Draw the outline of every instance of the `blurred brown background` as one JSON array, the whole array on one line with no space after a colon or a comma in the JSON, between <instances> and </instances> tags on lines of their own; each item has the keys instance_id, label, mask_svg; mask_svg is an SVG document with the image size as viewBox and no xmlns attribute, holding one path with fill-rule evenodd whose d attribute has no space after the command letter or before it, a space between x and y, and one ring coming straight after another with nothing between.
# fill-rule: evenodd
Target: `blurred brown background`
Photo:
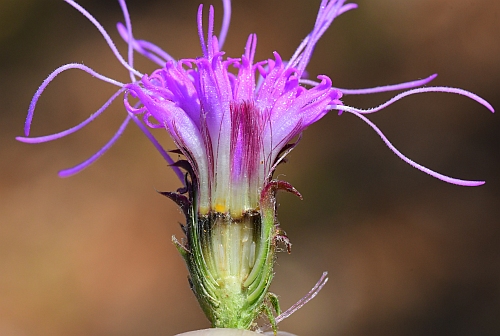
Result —
<instances>
[{"instance_id":1,"label":"blurred brown background","mask_svg":"<svg viewBox=\"0 0 500 336\"><path fill-rule=\"evenodd\" d=\"M280 326L301 336L344 335L500 335L500 124L498 116L464 97L446 94L426 94L407 98L371 117L401 151L418 162L453 177L487 180L486 186L467 188L445 184L406 165L390 152L371 129L353 116L331 114L310 128L279 173L303 193L304 202L284 194L280 199L280 221L294 244L292 255L279 254L273 291L278 294L285 309L305 294L325 270L330 271L330 281L321 294ZM184 220L176 206L153 190L173 190L179 186L174 175L133 124L110 151L86 171L67 179L57 178L57 171L83 161L110 138L125 116L119 100L99 119L79 133L52 143L31 145L14 142L15 135L22 135L25 115L33 93L51 71L63 63L81 62L112 78L127 82L128 77L95 28L83 16L62 1L0 0L0 158L0 335L168 335L209 326L188 287L185 266L170 242L171 234L182 235L177 222ZM314 76L321 73L329 75L337 87L360 88L402 82L440 73L432 84L460 87L475 92L500 109L500 2L496 0L358 0L360 8L339 17L319 43L308 71ZM286 60L312 27L320 1L279 0L235 1L233 5L233 20L225 48L228 56L240 56L248 33L258 33L258 59L268 58L275 49ZM99 108L113 92L114 88L74 69L56 79L42 97L35 114L31 135L44 135L71 127ZM128 0L136 37L153 41L179 59L200 56L195 20L198 1ZM114 31L115 22L122 19L116 0L80 0L81 4L99 19L125 52L125 46ZM388 99L391 93L344 99L351 106L372 107ZM136 67L146 73L155 67L141 57ZM167 148L173 148L165 132L156 132ZM214 0L218 22L222 14L220 1Z\"/></svg>"}]
</instances>

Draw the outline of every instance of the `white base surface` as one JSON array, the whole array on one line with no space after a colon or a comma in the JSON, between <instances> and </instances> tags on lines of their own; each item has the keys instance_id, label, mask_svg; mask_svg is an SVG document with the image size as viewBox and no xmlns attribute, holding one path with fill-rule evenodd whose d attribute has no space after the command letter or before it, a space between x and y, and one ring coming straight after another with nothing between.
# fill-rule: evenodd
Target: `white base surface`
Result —
<instances>
[{"instance_id":1,"label":"white base surface","mask_svg":"<svg viewBox=\"0 0 500 336\"><path fill-rule=\"evenodd\" d=\"M261 335L272 336L274 335L272 331L263 333L258 333L246 330L235 329L221 328L210 328L201 330L191 331L176 335L177 336L252 336ZM282 331L278 331L277 336L297 336L287 332Z\"/></svg>"}]
</instances>

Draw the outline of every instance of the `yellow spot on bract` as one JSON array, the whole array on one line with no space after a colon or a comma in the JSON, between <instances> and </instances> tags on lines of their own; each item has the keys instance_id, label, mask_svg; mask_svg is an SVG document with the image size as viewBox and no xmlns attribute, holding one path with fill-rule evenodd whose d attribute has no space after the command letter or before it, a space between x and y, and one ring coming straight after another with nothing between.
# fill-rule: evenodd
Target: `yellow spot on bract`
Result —
<instances>
[{"instance_id":1,"label":"yellow spot on bract","mask_svg":"<svg viewBox=\"0 0 500 336\"><path fill-rule=\"evenodd\" d=\"M225 206L226 205L218 203L220 204L215 204L214 209L217 212L224 213L226 210Z\"/></svg>"}]
</instances>

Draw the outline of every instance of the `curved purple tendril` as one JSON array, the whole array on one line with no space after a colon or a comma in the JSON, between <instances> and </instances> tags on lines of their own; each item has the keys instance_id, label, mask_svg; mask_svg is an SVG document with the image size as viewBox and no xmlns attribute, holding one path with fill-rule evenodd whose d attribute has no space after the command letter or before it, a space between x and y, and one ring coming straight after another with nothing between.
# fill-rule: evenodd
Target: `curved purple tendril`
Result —
<instances>
[{"instance_id":1,"label":"curved purple tendril","mask_svg":"<svg viewBox=\"0 0 500 336\"><path fill-rule=\"evenodd\" d=\"M221 30L219 36L219 45L220 49L223 49L224 42L225 42L230 24L231 14L231 0L222 0L223 4L223 18Z\"/></svg>"},{"instance_id":2,"label":"curved purple tendril","mask_svg":"<svg viewBox=\"0 0 500 336\"><path fill-rule=\"evenodd\" d=\"M406 82L398 84L381 86L376 87L372 88L362 89L351 89L335 88L340 91L344 94L349 95L355 95L370 94L394 91L406 89L416 88L427 84L436 78L437 74L432 75L423 79Z\"/></svg>"},{"instance_id":3,"label":"curved purple tendril","mask_svg":"<svg viewBox=\"0 0 500 336\"><path fill-rule=\"evenodd\" d=\"M347 4L340 8L337 14L337 16L339 16L348 11L354 9L358 8L358 5L354 3L349 3L351 4Z\"/></svg>"},{"instance_id":4,"label":"curved purple tendril","mask_svg":"<svg viewBox=\"0 0 500 336\"><path fill-rule=\"evenodd\" d=\"M172 56L162 49L156 45L150 42L143 40L136 40L136 41L143 49L147 51L148 50L156 54L160 57L161 57L165 60L161 66L163 67L167 61L175 61L175 60Z\"/></svg>"},{"instance_id":5,"label":"curved purple tendril","mask_svg":"<svg viewBox=\"0 0 500 336\"><path fill-rule=\"evenodd\" d=\"M297 67L302 72L304 71L312 55L312 53L317 43L326 30L327 30L335 18L348 11L349 10L357 8L357 4L352 4L342 5L346 0L323 0L320 7L313 29L301 43L294 53L287 65L287 67Z\"/></svg>"},{"instance_id":6,"label":"curved purple tendril","mask_svg":"<svg viewBox=\"0 0 500 336\"><path fill-rule=\"evenodd\" d=\"M91 14L78 4L72 0L63 0L65 1L85 16L97 28L120 63L128 70L139 77L144 76L140 72L133 68L126 62L117 49L109 35L103 27Z\"/></svg>"},{"instance_id":7,"label":"curved purple tendril","mask_svg":"<svg viewBox=\"0 0 500 336\"><path fill-rule=\"evenodd\" d=\"M81 129L94 120L105 110L109 107L109 106L119 95L125 91L125 88L121 88L114 94L108 100L105 104L84 121L77 125L64 131L57 133L49 135L37 137L16 137L16 140L26 143L42 143L47 142L61 138L73 133Z\"/></svg>"},{"instance_id":8,"label":"curved purple tendril","mask_svg":"<svg viewBox=\"0 0 500 336\"><path fill-rule=\"evenodd\" d=\"M392 98L386 102L376 107L368 109L358 109L353 107L341 105L335 105L332 109L349 112L354 112L364 114L369 114L377 112L387 107L397 101L403 98L411 95L429 92L437 92L452 93L462 95L467 97L479 103L484 106L493 113L495 112L491 104L484 99L475 94L465 90L457 88L443 87L427 87L425 88L419 88L406 91L399 94Z\"/></svg>"},{"instance_id":9,"label":"curved purple tendril","mask_svg":"<svg viewBox=\"0 0 500 336\"><path fill-rule=\"evenodd\" d=\"M436 78L437 74L432 75L423 79L406 82L397 84L381 86L371 88L361 89L346 89L334 87L333 89L339 90L346 95L354 95L371 94L385 92L396 91L406 89L416 88L424 85L430 82ZM312 86L314 87L319 85L320 83L316 81L308 79L300 79L299 83Z\"/></svg>"},{"instance_id":10,"label":"curved purple tendril","mask_svg":"<svg viewBox=\"0 0 500 336\"><path fill-rule=\"evenodd\" d=\"M108 142L97 152L89 158L81 163L71 168L65 169L58 172L59 177L68 177L78 173L89 166L104 154L118 139L122 135L128 124L131 119L131 115L127 115L126 119L124 121L118 130Z\"/></svg>"},{"instance_id":11,"label":"curved purple tendril","mask_svg":"<svg viewBox=\"0 0 500 336\"><path fill-rule=\"evenodd\" d=\"M320 7L313 29L295 52L287 66L297 68L300 77L305 70L312 56L313 50L321 37L333 22L335 18L349 10L357 8L357 4L350 4L344 5L345 0L323 0Z\"/></svg>"},{"instance_id":12,"label":"curved purple tendril","mask_svg":"<svg viewBox=\"0 0 500 336\"><path fill-rule=\"evenodd\" d=\"M345 111L353 114L362 120L372 128L381 138L389 149L405 162L409 164L415 168L436 178L448 183L463 186L479 186L484 184L484 181L472 181L464 180L453 178L443 175L421 165L410 159L404 155L398 150L394 146L376 125L372 122L365 116L358 112L349 110L350 111Z\"/></svg>"},{"instance_id":13,"label":"curved purple tendril","mask_svg":"<svg viewBox=\"0 0 500 336\"><path fill-rule=\"evenodd\" d=\"M286 68L291 67L295 64L297 63L297 59L298 59L301 53L305 47L309 42L310 38L310 34L305 37L297 48L292 56L286 65Z\"/></svg>"},{"instance_id":14,"label":"curved purple tendril","mask_svg":"<svg viewBox=\"0 0 500 336\"><path fill-rule=\"evenodd\" d=\"M350 10L355 9L359 6L353 2L344 6L345 0L325 0L324 3L325 3L324 10L321 7L316 23L319 23L320 28L317 32L316 36L314 39L314 44L316 44L324 33L329 27L335 18ZM325 13L323 16L323 11Z\"/></svg>"},{"instance_id":15,"label":"curved purple tendril","mask_svg":"<svg viewBox=\"0 0 500 336\"><path fill-rule=\"evenodd\" d=\"M130 40L134 40L132 32L132 26L127 6L125 2L125 0L118 0L124 16L126 28L127 30L127 34L130 38ZM133 52L134 50L132 44L133 43L128 42L127 45L127 57L128 55L127 62L131 68L135 67L134 66L134 56ZM133 73L129 72L130 77L132 82L133 82L137 81Z\"/></svg>"},{"instance_id":16,"label":"curved purple tendril","mask_svg":"<svg viewBox=\"0 0 500 336\"><path fill-rule=\"evenodd\" d=\"M416 88L424 85L430 82L436 78L437 74L432 75L423 79L406 82L397 84L381 86L371 88L361 89L353 89L333 88L340 91L346 95L353 95L372 94L377 93L394 91L406 89ZM306 85L315 86L319 85L320 83L313 80L305 79L301 79L299 82Z\"/></svg>"},{"instance_id":17,"label":"curved purple tendril","mask_svg":"<svg viewBox=\"0 0 500 336\"><path fill-rule=\"evenodd\" d=\"M160 66L164 67L168 60L170 61L175 59L159 47L152 43L144 40L138 40L134 39L130 41L126 28L121 22L117 22L117 29L120 35L125 42L131 43L134 49L141 54Z\"/></svg>"},{"instance_id":18,"label":"curved purple tendril","mask_svg":"<svg viewBox=\"0 0 500 336\"><path fill-rule=\"evenodd\" d=\"M58 75L63 72L70 69L78 69L82 70L99 79L114 85L121 87L125 86L125 84L112 79L102 75L98 73L92 69L84 65L75 63L72 63L61 66L52 72L43 82L37 90L32 99L28 110L28 114L26 119L24 128L25 136L29 136L30 129L36 105L41 95L50 82Z\"/></svg>"},{"instance_id":19,"label":"curved purple tendril","mask_svg":"<svg viewBox=\"0 0 500 336\"><path fill-rule=\"evenodd\" d=\"M156 139L144 124L129 111L129 115L132 119L146 136L150 142L154 145L157 150L168 163L170 167L174 172L185 187L185 179L184 175L179 167L174 166L175 161L170 156Z\"/></svg>"}]
</instances>

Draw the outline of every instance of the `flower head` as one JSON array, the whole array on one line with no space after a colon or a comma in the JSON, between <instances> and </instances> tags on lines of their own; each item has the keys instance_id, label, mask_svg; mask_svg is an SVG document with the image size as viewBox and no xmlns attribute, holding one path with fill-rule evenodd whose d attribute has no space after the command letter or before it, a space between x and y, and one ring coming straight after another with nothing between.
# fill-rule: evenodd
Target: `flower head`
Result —
<instances>
[{"instance_id":1,"label":"flower head","mask_svg":"<svg viewBox=\"0 0 500 336\"><path fill-rule=\"evenodd\" d=\"M131 83L122 83L106 77L83 65L72 63L58 68L42 84L33 98L25 125L25 137L17 137L21 141L33 143L55 140L79 130L101 114L122 93L127 117L113 138L91 158L74 167L60 172L60 176L68 176L78 172L92 163L116 141L132 119L158 149L185 185L178 192L163 192L181 206L188 220L184 229L188 240L183 243L173 240L186 260L191 276L191 285L202 307L214 326L250 328L257 315L265 311L273 322L269 304L279 313L277 299L266 292L271 279L276 241L283 241L289 246L288 239L276 224L274 194L279 188L299 194L291 185L271 178L277 165L295 145L293 141L309 126L333 110L354 114L374 129L393 152L412 166L446 182L468 186L481 185L483 181L466 181L445 176L420 165L405 156L395 148L377 127L366 117L409 95L427 92L448 92L466 96L480 103L493 112L491 105L476 95L461 89L442 87L421 87L434 79L435 75L420 80L368 89L354 90L335 88L328 76L321 75L315 80L307 79L305 71L318 41L337 16L357 7L342 0L322 0L314 27L286 62L277 51L269 60L255 60L257 37L254 33L248 37L243 54L238 58L228 58L222 50L230 19L230 0L223 0L224 12L222 28L218 38L214 34L214 9L210 6L207 32L203 28L203 5L199 7L197 21L202 56L176 60L152 43L134 38L125 0L119 0L126 23L117 25L118 31L129 47L127 59L123 58L107 33L94 17L72 0L64 0L85 16L97 27L120 62L130 74ZM80 69L120 89L91 117L77 126L56 134L35 138L28 137L35 106L43 90L59 73L72 68ZM407 89L374 109L363 110L343 105L341 97L348 94L366 94ZM176 152L185 156L185 160L174 162L152 135L148 128L166 129L177 146ZM141 73L134 68L134 51L147 57L161 67L150 75Z\"/></svg>"},{"instance_id":2,"label":"flower head","mask_svg":"<svg viewBox=\"0 0 500 336\"><path fill-rule=\"evenodd\" d=\"M269 179L279 155L284 147L308 126L323 116L331 105L340 105L341 90L332 88L330 78L320 75L321 83L307 90L299 82L309 57L306 49L296 55L295 60L285 63L276 51L273 59L255 63L254 58L257 41L256 34L249 35L244 54L239 58L225 58L219 46L218 38L213 35L214 13L210 6L208 35L205 40L202 25L202 5L198 13L198 24L203 56L196 59L169 60L164 67L153 72L150 76L144 75L140 81L125 85L128 94L140 100L141 106L136 108L125 102L127 110L133 114L141 114L155 121L154 127L166 128L183 154L188 158L197 178L199 189L199 212L204 215L212 211L231 214L234 219L258 208L259 191ZM329 21L325 18L321 24L329 24L335 15ZM236 68L237 74L229 72L230 67ZM334 11L344 8L337 3Z\"/></svg>"}]
</instances>

